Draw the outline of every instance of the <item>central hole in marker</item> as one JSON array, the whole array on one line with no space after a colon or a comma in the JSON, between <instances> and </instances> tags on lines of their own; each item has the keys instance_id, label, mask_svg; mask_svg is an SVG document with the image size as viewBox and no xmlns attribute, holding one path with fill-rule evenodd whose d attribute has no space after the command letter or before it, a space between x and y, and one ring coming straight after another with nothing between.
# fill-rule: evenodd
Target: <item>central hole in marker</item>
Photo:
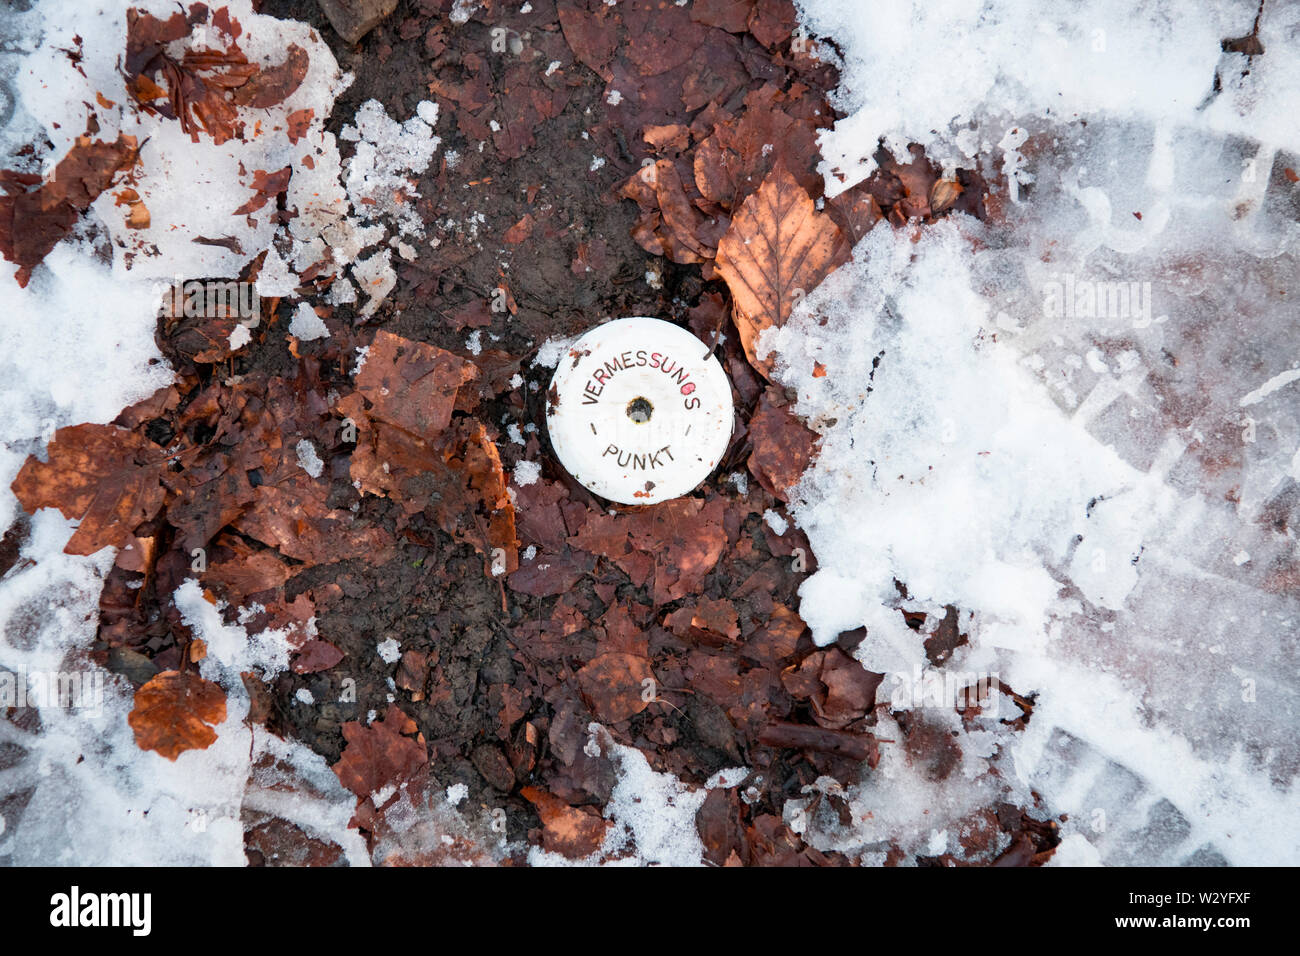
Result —
<instances>
[{"instance_id":1,"label":"central hole in marker","mask_svg":"<svg viewBox=\"0 0 1300 956\"><path fill-rule=\"evenodd\" d=\"M650 420L653 412L653 407L652 403L643 397L637 397L628 404L626 412L627 416L634 422L638 424L644 423Z\"/></svg>"}]
</instances>

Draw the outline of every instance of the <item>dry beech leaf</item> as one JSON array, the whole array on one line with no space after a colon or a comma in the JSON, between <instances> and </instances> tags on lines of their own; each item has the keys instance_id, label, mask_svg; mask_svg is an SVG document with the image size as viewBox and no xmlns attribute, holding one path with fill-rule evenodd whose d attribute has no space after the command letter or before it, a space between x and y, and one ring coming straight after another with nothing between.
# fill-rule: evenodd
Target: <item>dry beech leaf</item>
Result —
<instances>
[{"instance_id":1,"label":"dry beech leaf","mask_svg":"<svg viewBox=\"0 0 1300 956\"><path fill-rule=\"evenodd\" d=\"M314 108L304 108L289 113L286 118L286 130L291 143L295 144L306 135L315 116Z\"/></svg>"},{"instance_id":2,"label":"dry beech leaf","mask_svg":"<svg viewBox=\"0 0 1300 956\"><path fill-rule=\"evenodd\" d=\"M259 169L253 172L253 184L254 196L235 210L231 215L248 215L259 210L281 193L287 189L292 175L292 167L287 166L274 173Z\"/></svg>"},{"instance_id":3,"label":"dry beech leaf","mask_svg":"<svg viewBox=\"0 0 1300 956\"><path fill-rule=\"evenodd\" d=\"M691 16L695 21L726 30L732 33L742 33L746 31L749 20L754 11L754 0L696 0L691 9Z\"/></svg>"},{"instance_id":4,"label":"dry beech leaf","mask_svg":"<svg viewBox=\"0 0 1300 956\"><path fill-rule=\"evenodd\" d=\"M399 427L423 439L433 439L448 426L459 388L480 375L474 364L438 347L404 338L380 329L374 338L364 364L356 377L357 389L372 405L370 417Z\"/></svg>"},{"instance_id":5,"label":"dry beech leaf","mask_svg":"<svg viewBox=\"0 0 1300 956\"><path fill-rule=\"evenodd\" d=\"M237 107L268 109L281 103L299 88L309 71L310 59L304 48L290 43L283 63L264 67L250 62L234 41L243 31L224 6L211 16L211 25L233 40L224 49L191 43L181 54L171 45L187 36L194 25L209 21L209 8L203 3L192 3L187 13L179 9L165 21L133 8L127 11L127 42L124 69L129 93L147 110L179 121L181 128L197 142L200 129L210 135L217 146L233 138L243 139L243 123L239 120Z\"/></svg>"},{"instance_id":6,"label":"dry beech leaf","mask_svg":"<svg viewBox=\"0 0 1300 956\"><path fill-rule=\"evenodd\" d=\"M294 673L303 674L314 673L332 668L344 658L345 654L330 642L318 639L313 639L305 642L294 655L291 666Z\"/></svg>"},{"instance_id":7,"label":"dry beech leaf","mask_svg":"<svg viewBox=\"0 0 1300 956\"><path fill-rule=\"evenodd\" d=\"M584 696L598 719L608 723L617 723L643 711L648 704L642 697L643 681L653 678L648 659L640 656L624 653L605 653L594 658L578 672L577 677Z\"/></svg>"},{"instance_id":8,"label":"dry beech leaf","mask_svg":"<svg viewBox=\"0 0 1300 956\"><path fill-rule=\"evenodd\" d=\"M74 227L80 216L111 183L117 173L134 165L137 160L137 140L130 136L120 136L113 142L95 141L83 135L57 165L53 175L42 183L37 177L0 170L0 182L9 182L31 188L13 195L0 195L0 254L20 267L14 276L18 284L25 287L33 269Z\"/></svg>"},{"instance_id":9,"label":"dry beech leaf","mask_svg":"<svg viewBox=\"0 0 1300 956\"><path fill-rule=\"evenodd\" d=\"M535 806L542 823L542 846L546 851L560 854L570 859L582 859L600 848L610 823L600 817L593 808L582 808L571 806L550 793L538 787L523 787L520 793Z\"/></svg>"},{"instance_id":10,"label":"dry beech leaf","mask_svg":"<svg viewBox=\"0 0 1300 956\"><path fill-rule=\"evenodd\" d=\"M134 707L127 719L134 732L137 744L142 750L152 750L174 762L183 751L207 748L218 739L214 727L226 719L226 696L219 686L191 672L166 671L157 675L137 690L134 697Z\"/></svg>"},{"instance_id":11,"label":"dry beech leaf","mask_svg":"<svg viewBox=\"0 0 1300 956\"><path fill-rule=\"evenodd\" d=\"M797 482L816 453L817 435L785 407L784 401L775 387L769 386L752 415L749 427L752 451L748 460L748 469L768 492L783 501L788 500L788 489Z\"/></svg>"},{"instance_id":12,"label":"dry beech leaf","mask_svg":"<svg viewBox=\"0 0 1300 956\"><path fill-rule=\"evenodd\" d=\"M755 351L757 338L764 329L785 323L798 300L813 290L831 272L850 257L840 229L828 215L817 212L810 196L782 164L776 165L757 192L745 200L719 245L716 266L732 293L734 321L749 362L770 379L772 360L758 361Z\"/></svg>"},{"instance_id":13,"label":"dry beech leaf","mask_svg":"<svg viewBox=\"0 0 1300 956\"><path fill-rule=\"evenodd\" d=\"M422 736L418 735L416 723L395 705L390 705L385 717L368 725L356 720L344 723L342 729L346 744L342 757L332 768L342 784L362 800L386 786L414 780L427 761L427 749Z\"/></svg>"},{"instance_id":14,"label":"dry beech leaf","mask_svg":"<svg viewBox=\"0 0 1300 956\"><path fill-rule=\"evenodd\" d=\"M107 546L121 546L132 540L136 526L155 515L163 505L165 492L159 481L165 460L162 450L142 436L114 425L84 424L59 429L48 447L46 463L30 455L11 486L23 507L30 515L42 507L57 507L65 517L81 519L78 528L64 549L67 554L89 555Z\"/></svg>"},{"instance_id":15,"label":"dry beech leaf","mask_svg":"<svg viewBox=\"0 0 1300 956\"><path fill-rule=\"evenodd\" d=\"M232 98L237 105L266 109L279 104L294 92L304 80L309 68L309 58L307 52L296 44L290 44L287 50L287 57L283 63L262 69L236 90Z\"/></svg>"}]
</instances>

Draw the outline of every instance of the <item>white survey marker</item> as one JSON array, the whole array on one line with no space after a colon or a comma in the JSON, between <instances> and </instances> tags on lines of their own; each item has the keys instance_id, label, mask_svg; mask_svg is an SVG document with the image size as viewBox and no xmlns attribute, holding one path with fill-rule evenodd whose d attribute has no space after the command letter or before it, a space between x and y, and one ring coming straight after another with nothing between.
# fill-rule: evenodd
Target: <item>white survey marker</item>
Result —
<instances>
[{"instance_id":1,"label":"white survey marker","mask_svg":"<svg viewBox=\"0 0 1300 956\"><path fill-rule=\"evenodd\" d=\"M727 448L733 426L733 403L729 381L709 347L683 328L655 318L633 317L606 322L582 335L561 358L547 394L547 422L551 443L559 460L572 476L595 494L622 504L652 504L689 493L713 471Z\"/></svg>"}]
</instances>

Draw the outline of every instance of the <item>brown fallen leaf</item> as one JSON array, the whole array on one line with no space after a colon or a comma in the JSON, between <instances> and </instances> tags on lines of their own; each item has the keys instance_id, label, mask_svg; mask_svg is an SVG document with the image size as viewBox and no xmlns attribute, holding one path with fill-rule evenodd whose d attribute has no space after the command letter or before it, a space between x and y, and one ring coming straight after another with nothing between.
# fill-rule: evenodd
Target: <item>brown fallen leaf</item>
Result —
<instances>
[{"instance_id":1,"label":"brown fallen leaf","mask_svg":"<svg viewBox=\"0 0 1300 956\"><path fill-rule=\"evenodd\" d=\"M756 356L756 341L764 329L785 324L798 300L815 289L828 274L849 258L849 250L838 227L828 215L817 212L812 199L782 164L776 165L756 194L745 200L718 247L716 266L733 295L733 319L749 362L766 377L770 377L773 365L771 356L761 362Z\"/></svg>"},{"instance_id":2,"label":"brown fallen leaf","mask_svg":"<svg viewBox=\"0 0 1300 956\"><path fill-rule=\"evenodd\" d=\"M689 201L683 181L672 161L660 160L653 166L656 194L665 230L660 232L665 254L673 261L686 264L712 259L716 251L703 239L707 226L706 219Z\"/></svg>"},{"instance_id":3,"label":"brown fallen leaf","mask_svg":"<svg viewBox=\"0 0 1300 956\"><path fill-rule=\"evenodd\" d=\"M822 178L816 167L818 128L825 123L828 111L813 105L816 99L798 94L799 85L786 92L773 82L746 93L741 111L734 119L723 113L702 112L693 125L700 143L693 160L693 180L703 196L730 210L738 206L761 186L778 165L784 165L798 183L815 198L821 194Z\"/></svg>"},{"instance_id":4,"label":"brown fallen leaf","mask_svg":"<svg viewBox=\"0 0 1300 956\"><path fill-rule=\"evenodd\" d=\"M696 828L704 848L704 858L715 865L727 865L728 858L737 855L744 857L748 851L741 822L740 799L735 789L727 788L717 788L709 791L695 817Z\"/></svg>"},{"instance_id":5,"label":"brown fallen leaf","mask_svg":"<svg viewBox=\"0 0 1300 956\"><path fill-rule=\"evenodd\" d=\"M649 702L643 699L643 688L653 686L642 682L654 680L649 661L644 657L616 652L599 655L578 671L577 678L584 697L598 720L609 723L617 723L639 713L647 707Z\"/></svg>"},{"instance_id":6,"label":"brown fallen leaf","mask_svg":"<svg viewBox=\"0 0 1300 956\"><path fill-rule=\"evenodd\" d=\"M871 191L877 185L873 180L859 184L833 198L826 200L827 211L841 228L850 244L854 244L864 236L885 216L877 196Z\"/></svg>"},{"instance_id":7,"label":"brown fallen leaf","mask_svg":"<svg viewBox=\"0 0 1300 956\"><path fill-rule=\"evenodd\" d=\"M657 607L698 591L705 577L717 563L726 545L727 537L721 523L727 503L718 496L707 503L697 498L679 498L649 506L632 513L591 516L581 531L567 539L571 547L609 558L625 572L638 587L653 578L653 603Z\"/></svg>"},{"instance_id":8,"label":"brown fallen leaf","mask_svg":"<svg viewBox=\"0 0 1300 956\"><path fill-rule=\"evenodd\" d=\"M332 668L344 658L345 654L334 645L324 640L314 639L307 641L295 654L291 663L291 667L294 673L301 674L314 673Z\"/></svg>"},{"instance_id":9,"label":"brown fallen leaf","mask_svg":"<svg viewBox=\"0 0 1300 956\"><path fill-rule=\"evenodd\" d=\"M356 720L343 723L342 730L346 743L342 757L332 768L342 784L359 798L364 799L386 787L414 780L427 761L427 749L422 736L417 734L417 724L395 705L390 705L385 717L368 725Z\"/></svg>"},{"instance_id":10,"label":"brown fallen leaf","mask_svg":"<svg viewBox=\"0 0 1300 956\"><path fill-rule=\"evenodd\" d=\"M127 53L124 66L128 90L143 110L178 120L182 129L196 141L200 130L207 132L218 145L242 134L242 124L237 124L237 111L229 96L229 90L241 85L258 72L258 67L250 63L234 43L227 49L185 50L178 60L167 52L170 44L187 37L191 26L208 20L208 10L204 4L191 4L188 15L178 12L163 20L131 8L127 16ZM165 86L155 81L156 75Z\"/></svg>"},{"instance_id":11,"label":"brown fallen leaf","mask_svg":"<svg viewBox=\"0 0 1300 956\"><path fill-rule=\"evenodd\" d=\"M601 620L601 625L605 632L605 638L600 644L607 652L618 651L649 657L649 644L648 635L632 618L627 605L620 603L616 603L608 607Z\"/></svg>"},{"instance_id":12,"label":"brown fallen leaf","mask_svg":"<svg viewBox=\"0 0 1300 956\"><path fill-rule=\"evenodd\" d=\"M204 581L207 586L218 588L223 597L237 606L245 603L246 596L282 587L291 575L291 568L272 550L253 550L240 537L233 535L222 535L215 540L211 560Z\"/></svg>"},{"instance_id":13,"label":"brown fallen leaf","mask_svg":"<svg viewBox=\"0 0 1300 956\"><path fill-rule=\"evenodd\" d=\"M752 451L748 460L748 468L765 490L781 500L788 500L788 491L798 480L812 459L816 449L817 435L785 407L784 399L775 387L769 385L750 419L749 427Z\"/></svg>"},{"instance_id":14,"label":"brown fallen leaf","mask_svg":"<svg viewBox=\"0 0 1300 956\"><path fill-rule=\"evenodd\" d=\"M593 10L583 9L573 0L557 4L557 14L565 38L577 59L608 81L611 75L608 69L609 62L618 46L619 36L617 14L610 5L601 4Z\"/></svg>"},{"instance_id":15,"label":"brown fallen leaf","mask_svg":"<svg viewBox=\"0 0 1300 956\"><path fill-rule=\"evenodd\" d=\"M131 540L119 551L115 560L115 565L124 570L134 571L147 574L151 572L154 563L157 557L157 541L154 536L138 537L132 536Z\"/></svg>"},{"instance_id":16,"label":"brown fallen leaf","mask_svg":"<svg viewBox=\"0 0 1300 956\"><path fill-rule=\"evenodd\" d=\"M552 794L538 787L529 786L521 789L520 793L534 805L542 822L542 845L544 850L562 855L570 859L580 859L590 855L601 847L610 822L601 818L593 808L584 808L571 806Z\"/></svg>"},{"instance_id":17,"label":"brown fallen leaf","mask_svg":"<svg viewBox=\"0 0 1300 956\"><path fill-rule=\"evenodd\" d=\"M697 146L693 158L693 169L696 186L702 196L708 200L728 207L732 205L736 192L736 178L730 162L731 154L720 145L718 136L714 135L708 137Z\"/></svg>"},{"instance_id":18,"label":"brown fallen leaf","mask_svg":"<svg viewBox=\"0 0 1300 956\"><path fill-rule=\"evenodd\" d=\"M65 553L89 555L107 546L120 546L133 539L134 528L155 515L163 505L165 492L158 480L167 462L162 450L141 435L113 425L85 424L58 429L48 447L46 463L30 456L11 485L23 508L30 514L43 507L57 507L66 518L80 519L80 524L65 547Z\"/></svg>"},{"instance_id":19,"label":"brown fallen leaf","mask_svg":"<svg viewBox=\"0 0 1300 956\"><path fill-rule=\"evenodd\" d=\"M908 146L911 162L904 164L899 162L891 155L881 156L880 170L883 174L895 176L906 194L893 211L893 221L900 226L910 219L924 219L932 216L931 199L939 182L940 170L925 154L922 147L914 143ZM942 191L939 198L947 198L950 206L955 201L960 193L960 188L950 196L945 196Z\"/></svg>"},{"instance_id":20,"label":"brown fallen leaf","mask_svg":"<svg viewBox=\"0 0 1300 956\"><path fill-rule=\"evenodd\" d=\"M367 525L348 509L331 509L327 505L328 490L304 477L284 480L277 485L261 485L255 489L251 505L230 523L234 529L280 551L285 556L313 565L363 557L378 561L381 555L391 553L392 541L381 529Z\"/></svg>"},{"instance_id":21,"label":"brown fallen leaf","mask_svg":"<svg viewBox=\"0 0 1300 956\"><path fill-rule=\"evenodd\" d=\"M680 124L653 125L643 128L643 139L653 149L660 152L668 151L685 152L689 141L689 128Z\"/></svg>"},{"instance_id":22,"label":"brown fallen leaf","mask_svg":"<svg viewBox=\"0 0 1300 956\"><path fill-rule=\"evenodd\" d=\"M777 662L794 654L798 645L798 639L807 627L796 613L779 604L774 610L766 625L748 636L743 651L746 657L768 664Z\"/></svg>"},{"instance_id":23,"label":"brown fallen leaf","mask_svg":"<svg viewBox=\"0 0 1300 956\"><path fill-rule=\"evenodd\" d=\"M221 688L191 672L166 671L157 675L137 690L134 697L134 706L127 719L134 732L137 744L142 750L152 750L174 762L183 751L208 748L218 738L213 726L222 723L226 716L226 697Z\"/></svg>"},{"instance_id":24,"label":"brown fallen leaf","mask_svg":"<svg viewBox=\"0 0 1300 956\"><path fill-rule=\"evenodd\" d=\"M200 130L211 136L217 145L234 138L243 138L244 123L238 119L238 107L266 109L281 103L301 85L310 66L308 53L296 44L289 44L283 63L265 67L249 62L235 41L243 30L224 7L211 16L211 25L231 39L223 49L205 43L201 49L192 46L177 55L167 52L174 42L188 38L192 26L209 22L208 5L194 2L186 13L178 11L165 20L132 8L127 12L127 46L124 68L127 88L142 110L178 120L183 130L197 142Z\"/></svg>"},{"instance_id":25,"label":"brown fallen leaf","mask_svg":"<svg viewBox=\"0 0 1300 956\"><path fill-rule=\"evenodd\" d=\"M647 251L682 264L700 263L714 258L718 238L727 228L729 221L724 213L704 202L697 190L696 177L692 174L684 181L674 160L661 159L655 163L643 166L629 177L620 189L619 195L636 201L642 213L632 230L633 238ZM697 207L697 202L715 210L715 215L706 216ZM690 173L690 166L682 159L684 168Z\"/></svg>"},{"instance_id":26,"label":"brown fallen leaf","mask_svg":"<svg viewBox=\"0 0 1300 956\"><path fill-rule=\"evenodd\" d=\"M823 728L841 730L863 717L874 707L877 689L885 675L869 671L859 662L837 647L833 646L812 653L797 665L786 668L781 675L783 685L793 698L811 701L814 720Z\"/></svg>"},{"instance_id":27,"label":"brown fallen leaf","mask_svg":"<svg viewBox=\"0 0 1300 956\"><path fill-rule=\"evenodd\" d=\"M292 144L297 144L300 139L305 136L315 115L314 108L305 108L290 112L286 118L287 134Z\"/></svg>"},{"instance_id":28,"label":"brown fallen leaf","mask_svg":"<svg viewBox=\"0 0 1300 956\"><path fill-rule=\"evenodd\" d=\"M429 671L429 654L420 651L412 650L404 653L401 658L395 681L398 687L411 692L413 701L418 702L424 699L424 687Z\"/></svg>"},{"instance_id":29,"label":"brown fallen leaf","mask_svg":"<svg viewBox=\"0 0 1300 956\"><path fill-rule=\"evenodd\" d=\"M133 7L127 10L126 19L127 26L126 53L124 67L128 75L133 76L140 73L142 69L163 51L166 46L190 33L191 26L207 15L206 11L192 10L189 17L181 10L172 13L166 20L155 17Z\"/></svg>"},{"instance_id":30,"label":"brown fallen leaf","mask_svg":"<svg viewBox=\"0 0 1300 956\"><path fill-rule=\"evenodd\" d=\"M250 702L249 711L246 719L247 723L264 725L273 712L274 702L269 686L253 671L241 672L241 681L249 696Z\"/></svg>"},{"instance_id":31,"label":"brown fallen leaf","mask_svg":"<svg viewBox=\"0 0 1300 956\"><path fill-rule=\"evenodd\" d=\"M506 231L503 236L503 241L509 244L518 244L526 240L532 235L535 224L534 217L528 212L523 217Z\"/></svg>"},{"instance_id":32,"label":"brown fallen leaf","mask_svg":"<svg viewBox=\"0 0 1300 956\"><path fill-rule=\"evenodd\" d=\"M371 404L370 417L395 425L423 439L433 439L449 425L458 389L478 376L479 372L475 365L447 351L425 343L413 341L380 329L370 347L364 364L356 376L357 391Z\"/></svg>"},{"instance_id":33,"label":"brown fallen leaf","mask_svg":"<svg viewBox=\"0 0 1300 956\"><path fill-rule=\"evenodd\" d=\"M127 227L133 229L147 229L151 224L151 216L147 208L143 202L139 202L131 204L126 221Z\"/></svg>"},{"instance_id":34,"label":"brown fallen leaf","mask_svg":"<svg viewBox=\"0 0 1300 956\"><path fill-rule=\"evenodd\" d=\"M94 141L83 135L57 165L50 179L36 188L13 195L0 195L0 253L19 266L15 278L20 286L25 286L33 269L72 229L79 217L110 184L117 173L135 164L138 155L136 138L122 135L114 142ZM36 185L24 176L5 171L0 178L21 185ZM136 224L149 215L141 203L142 213L131 212Z\"/></svg>"},{"instance_id":35,"label":"brown fallen leaf","mask_svg":"<svg viewBox=\"0 0 1300 956\"><path fill-rule=\"evenodd\" d=\"M265 170L254 170L253 183L254 196L233 211L232 215L247 215L264 207L267 203L286 190L292 175L292 166L287 166L274 173L269 173Z\"/></svg>"},{"instance_id":36,"label":"brown fallen leaf","mask_svg":"<svg viewBox=\"0 0 1300 956\"><path fill-rule=\"evenodd\" d=\"M723 29L733 33L742 33L747 30L749 19L754 10L755 0L697 0L692 5L691 12L692 20Z\"/></svg>"},{"instance_id":37,"label":"brown fallen leaf","mask_svg":"<svg viewBox=\"0 0 1300 956\"><path fill-rule=\"evenodd\" d=\"M519 567L514 512L499 454L481 422L468 418L460 419L430 441L379 420L366 427L350 460L350 475L360 491L392 498L410 515L426 509L446 532L489 557L491 574L511 573ZM365 413L354 410L361 403L356 393L341 400L338 406L348 414L365 418Z\"/></svg>"},{"instance_id":38,"label":"brown fallen leaf","mask_svg":"<svg viewBox=\"0 0 1300 956\"><path fill-rule=\"evenodd\" d=\"M866 762L873 769L879 761L879 751L876 739L873 734L831 729L818 726L801 725L786 721L776 721L764 727L759 735L759 742L774 748L809 750L826 753Z\"/></svg>"},{"instance_id":39,"label":"brown fallen leaf","mask_svg":"<svg viewBox=\"0 0 1300 956\"><path fill-rule=\"evenodd\" d=\"M263 109L277 105L297 90L305 78L309 65L308 53L296 44L289 44L285 61L275 66L263 68L235 90L232 98L237 105Z\"/></svg>"},{"instance_id":40,"label":"brown fallen leaf","mask_svg":"<svg viewBox=\"0 0 1300 956\"><path fill-rule=\"evenodd\" d=\"M798 23L798 17L792 0L755 0L754 9L748 20L749 31L759 42L769 47L773 47L789 39Z\"/></svg>"},{"instance_id":41,"label":"brown fallen leaf","mask_svg":"<svg viewBox=\"0 0 1300 956\"><path fill-rule=\"evenodd\" d=\"M740 631L736 609L730 600L702 598L694 605L687 605L669 615L664 624L678 636L714 646L721 646L739 639Z\"/></svg>"},{"instance_id":42,"label":"brown fallen leaf","mask_svg":"<svg viewBox=\"0 0 1300 956\"><path fill-rule=\"evenodd\" d=\"M537 597L552 596L569 592L587 570L568 555L558 557L544 551L538 553L532 562L521 565L507 580L512 591Z\"/></svg>"}]
</instances>

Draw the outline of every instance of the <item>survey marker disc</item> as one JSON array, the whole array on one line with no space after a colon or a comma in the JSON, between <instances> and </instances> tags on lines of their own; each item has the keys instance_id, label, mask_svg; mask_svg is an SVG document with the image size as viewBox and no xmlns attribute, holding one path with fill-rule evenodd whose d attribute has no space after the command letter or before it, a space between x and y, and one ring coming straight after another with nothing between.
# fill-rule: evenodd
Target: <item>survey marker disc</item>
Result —
<instances>
[{"instance_id":1,"label":"survey marker disc","mask_svg":"<svg viewBox=\"0 0 1300 956\"><path fill-rule=\"evenodd\" d=\"M583 334L561 357L547 393L547 424L551 443L562 466L592 493L622 504L651 504L687 494L709 476L725 452L732 432L733 406L729 381L709 347L689 332L673 324L651 317L630 317L607 322Z\"/></svg>"}]
</instances>

